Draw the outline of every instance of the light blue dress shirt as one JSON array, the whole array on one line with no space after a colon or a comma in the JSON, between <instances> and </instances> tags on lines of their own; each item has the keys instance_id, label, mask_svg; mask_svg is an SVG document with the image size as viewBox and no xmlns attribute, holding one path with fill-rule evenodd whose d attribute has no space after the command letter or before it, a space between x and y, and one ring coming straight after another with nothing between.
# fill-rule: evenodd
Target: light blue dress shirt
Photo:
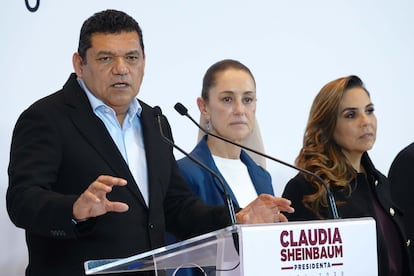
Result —
<instances>
[{"instance_id":1,"label":"light blue dress shirt","mask_svg":"<svg viewBox=\"0 0 414 276\"><path fill-rule=\"evenodd\" d=\"M148 196L148 179L146 158L141 123L139 118L142 110L138 100L132 101L122 125L122 127L120 124L113 109L105 104L99 99L93 95L91 91L86 86L82 79L78 78L78 82L85 92L88 98L94 113L101 119L126 162L136 182L148 207L149 194Z\"/></svg>"}]
</instances>

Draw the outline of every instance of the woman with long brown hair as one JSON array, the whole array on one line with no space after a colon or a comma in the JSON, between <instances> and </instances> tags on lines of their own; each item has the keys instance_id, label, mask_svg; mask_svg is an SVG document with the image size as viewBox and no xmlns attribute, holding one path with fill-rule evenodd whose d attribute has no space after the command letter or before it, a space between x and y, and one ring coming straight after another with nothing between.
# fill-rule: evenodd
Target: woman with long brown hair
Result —
<instances>
[{"instance_id":1,"label":"woman with long brown hair","mask_svg":"<svg viewBox=\"0 0 414 276\"><path fill-rule=\"evenodd\" d=\"M343 218L372 217L376 220L377 230L378 266L378 275L413 275L408 250L410 243L402 229L401 212L392 201L387 178L375 168L367 152L373 147L376 139L377 122L370 96L361 79L356 76L348 76L330 82L323 87L314 99L310 112L303 140L303 145L296 160L296 165L316 174L322 178L334 195L338 209L339 216ZM300 173L287 183L283 193L283 197L290 199L295 210L293 214L286 214L289 221L302 220L329 219L330 215L329 203L327 199L327 191L319 180L311 176Z\"/></svg>"}]
</instances>

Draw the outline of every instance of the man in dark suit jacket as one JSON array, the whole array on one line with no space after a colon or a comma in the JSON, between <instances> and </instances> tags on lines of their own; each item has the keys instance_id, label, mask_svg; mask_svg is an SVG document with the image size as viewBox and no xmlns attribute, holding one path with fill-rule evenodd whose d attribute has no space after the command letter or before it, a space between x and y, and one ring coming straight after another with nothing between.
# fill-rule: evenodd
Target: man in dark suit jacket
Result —
<instances>
[{"instance_id":1,"label":"man in dark suit jacket","mask_svg":"<svg viewBox=\"0 0 414 276\"><path fill-rule=\"evenodd\" d=\"M388 173L388 177L390 182L391 194L394 201L403 210L403 216L402 216L408 237L413 241L414 237L414 206L412 201L412 197L414 190L414 143L411 143L400 151L396 156L391 165ZM411 261L414 267L414 246L410 246L412 259Z\"/></svg>"},{"instance_id":2,"label":"man in dark suit jacket","mask_svg":"<svg viewBox=\"0 0 414 276\"><path fill-rule=\"evenodd\" d=\"M76 74L72 74L61 90L36 102L21 114L14 129L11 148L9 170L9 186L7 192L7 208L11 219L18 227L25 228L29 259L26 275L84 275L83 262L90 259L102 259L126 257L164 245L164 235L166 229L183 238L218 229L231 224L226 207L208 207L190 192L178 169L171 147L163 142L152 108L146 104L136 99L144 73L145 57L141 29L135 20L123 12L112 10L107 10L95 14L83 23L78 50L73 56L73 63ZM241 223L282 221L287 219L277 211L292 211L289 201L267 195L258 198L245 208L237 213L237 221ZM162 117L162 125L165 135L172 139L171 130L166 118Z\"/></svg>"}]
</instances>

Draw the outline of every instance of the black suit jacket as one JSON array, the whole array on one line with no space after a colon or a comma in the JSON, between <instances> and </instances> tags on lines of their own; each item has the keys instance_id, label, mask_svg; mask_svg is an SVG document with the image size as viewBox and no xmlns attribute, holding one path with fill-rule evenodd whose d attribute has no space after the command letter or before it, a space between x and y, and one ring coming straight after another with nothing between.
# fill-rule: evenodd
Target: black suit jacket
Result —
<instances>
[{"instance_id":1,"label":"black suit jacket","mask_svg":"<svg viewBox=\"0 0 414 276\"><path fill-rule=\"evenodd\" d=\"M29 258L29 263L26 271L26 275L84 275L83 262L90 259L100 259L126 257L164 245L165 228L184 238L223 227L230 223L225 207L209 207L193 196L179 172L171 147L162 141L151 107L140 101L142 109L141 120L147 159L149 186L149 209L145 204L143 199L127 165L100 119L94 114L85 93L79 85L73 73L62 89L38 101L24 111L17 121L13 134L10 157L9 171L9 185L7 193L7 208L11 219L17 226L25 229ZM114 188L108 196L110 200L125 202L130 206L126 213L109 213L76 225L72 223L72 207L77 197L100 175L109 175L125 178L128 182L127 186ZM164 132L172 139L170 127L164 116L162 120Z\"/></svg>"},{"instance_id":2,"label":"black suit jacket","mask_svg":"<svg viewBox=\"0 0 414 276\"><path fill-rule=\"evenodd\" d=\"M412 240L414 239L414 205L413 201L414 187L414 143L412 143L398 153L391 165L388 176L390 183L393 200L401 207L404 212L403 219L406 227L407 233ZM414 267L414 246L411 246L412 256L412 262Z\"/></svg>"}]
</instances>

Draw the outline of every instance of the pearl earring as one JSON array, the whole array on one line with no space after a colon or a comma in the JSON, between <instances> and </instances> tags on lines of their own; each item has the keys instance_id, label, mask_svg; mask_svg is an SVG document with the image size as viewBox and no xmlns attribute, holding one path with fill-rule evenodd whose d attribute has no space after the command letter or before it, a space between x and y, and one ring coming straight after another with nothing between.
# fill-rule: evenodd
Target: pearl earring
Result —
<instances>
[{"instance_id":1,"label":"pearl earring","mask_svg":"<svg viewBox=\"0 0 414 276\"><path fill-rule=\"evenodd\" d=\"M206 123L206 127L207 131L210 131L211 130L211 126L210 121L207 121Z\"/></svg>"}]
</instances>

